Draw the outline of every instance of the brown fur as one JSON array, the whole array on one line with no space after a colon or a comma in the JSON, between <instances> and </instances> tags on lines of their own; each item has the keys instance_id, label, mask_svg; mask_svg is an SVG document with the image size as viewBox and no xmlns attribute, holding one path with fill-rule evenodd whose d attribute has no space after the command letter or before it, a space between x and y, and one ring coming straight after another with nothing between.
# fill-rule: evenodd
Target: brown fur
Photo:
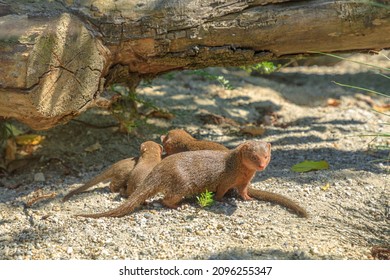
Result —
<instances>
[{"instance_id":1,"label":"brown fur","mask_svg":"<svg viewBox=\"0 0 390 280\"><path fill-rule=\"evenodd\" d=\"M255 198L259 200L266 201L278 204L283 206L289 209L293 212L302 217L307 218L308 216L306 210L290 199L282 195L262 190L251 188L253 187L248 187L248 192L249 196Z\"/></svg>"},{"instance_id":2,"label":"brown fur","mask_svg":"<svg viewBox=\"0 0 390 280\"><path fill-rule=\"evenodd\" d=\"M210 141L204 140L198 140L193 137L185 131L181 129L175 129L169 131L166 135L162 135L161 138L162 143L167 155L175 154L181 152L187 151L206 150L222 150L226 151L229 149L224 146L218 143Z\"/></svg>"},{"instance_id":3,"label":"brown fur","mask_svg":"<svg viewBox=\"0 0 390 280\"><path fill-rule=\"evenodd\" d=\"M112 192L119 192L121 195L126 197L133 192L136 187L136 182L140 182L161 159L162 147L158 144L152 141L148 141L141 144L140 150L141 156L139 157L128 158L117 162L98 175L93 178L80 187L71 191L63 199L64 202L74 195L84 191L97 184L104 181L111 180L109 187Z\"/></svg>"},{"instance_id":4,"label":"brown fur","mask_svg":"<svg viewBox=\"0 0 390 280\"><path fill-rule=\"evenodd\" d=\"M151 171L161 160L161 156L163 151L163 147L157 143L150 141L142 143L140 148L141 152L141 155L136 165L133 170L131 170L127 179L127 184L126 188L121 189L120 193L123 197L127 197L131 195L143 181L146 177Z\"/></svg>"},{"instance_id":5,"label":"brown fur","mask_svg":"<svg viewBox=\"0 0 390 280\"><path fill-rule=\"evenodd\" d=\"M131 171L137 163L140 157L133 157L125 159L119 161L109 167L100 174L96 176L87 182L83 185L69 192L63 199L64 202L70 199L74 195L82 192L88 189L101 182L111 180L109 187L112 192L118 192L122 189L126 189L126 185L128 177Z\"/></svg>"},{"instance_id":6,"label":"brown fur","mask_svg":"<svg viewBox=\"0 0 390 280\"><path fill-rule=\"evenodd\" d=\"M172 154L186 151L207 150L228 150L226 147L218 143L202 140L198 140L193 137L185 131L181 129L176 129L168 132L167 135L162 135L161 140L168 156ZM258 199L258 200L267 201L281 205L291 210L297 214L302 217L307 217L308 215L306 211L296 203L290 199L284 196L274 193L266 191L255 189L249 186L248 189L248 193L244 199L251 199L251 197ZM269 160L271 156L269 152Z\"/></svg>"},{"instance_id":7,"label":"brown fur","mask_svg":"<svg viewBox=\"0 0 390 280\"><path fill-rule=\"evenodd\" d=\"M124 204L115 209L103 213L91 214L81 214L77 216L96 218L103 217L121 217L131 212L147 199L152 197L158 193L164 194L163 204L171 208L176 208L181 200L185 197L204 192L206 189L216 193L215 198L219 201L229 189L236 188L243 199L251 199L248 195L248 187L250 182L257 171L264 170L270 161L270 144L265 142L257 141L248 141L229 151L220 151L206 150L183 152L168 156L158 164L133 193Z\"/></svg>"}]
</instances>

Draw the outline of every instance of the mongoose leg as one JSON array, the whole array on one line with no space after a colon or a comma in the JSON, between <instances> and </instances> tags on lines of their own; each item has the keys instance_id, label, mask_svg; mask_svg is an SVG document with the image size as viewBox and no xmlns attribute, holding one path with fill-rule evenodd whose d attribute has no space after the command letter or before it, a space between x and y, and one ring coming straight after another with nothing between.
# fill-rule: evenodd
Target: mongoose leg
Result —
<instances>
[{"instance_id":1,"label":"mongoose leg","mask_svg":"<svg viewBox=\"0 0 390 280\"><path fill-rule=\"evenodd\" d=\"M242 185L237 188L239 194L242 198L244 200L253 200L253 198L248 195L248 184L244 184L246 185Z\"/></svg>"},{"instance_id":2,"label":"mongoose leg","mask_svg":"<svg viewBox=\"0 0 390 280\"><path fill-rule=\"evenodd\" d=\"M162 201L163 205L164 205L169 208L175 209L179 207L179 203L182 199L182 196L168 196L170 197L165 197Z\"/></svg>"}]
</instances>

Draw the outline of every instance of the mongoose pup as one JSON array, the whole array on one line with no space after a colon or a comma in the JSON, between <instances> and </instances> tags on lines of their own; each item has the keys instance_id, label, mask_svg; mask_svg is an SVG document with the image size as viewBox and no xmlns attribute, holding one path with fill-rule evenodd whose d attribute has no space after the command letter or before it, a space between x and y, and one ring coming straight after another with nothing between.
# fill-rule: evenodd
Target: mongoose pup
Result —
<instances>
[{"instance_id":1,"label":"mongoose pup","mask_svg":"<svg viewBox=\"0 0 390 280\"><path fill-rule=\"evenodd\" d=\"M126 188L127 178L130 172L134 167L138 161L139 157L133 157L131 158L124 159L115 163L98 175L94 177L83 185L71 191L66 195L64 196L63 200L64 202L70 199L74 195L83 192L97 184L106 181L111 180L109 187L112 192L119 192L121 188Z\"/></svg>"},{"instance_id":2,"label":"mongoose pup","mask_svg":"<svg viewBox=\"0 0 390 280\"><path fill-rule=\"evenodd\" d=\"M227 151L229 149L224 146L218 143L210 141L204 140L197 140L184 130L180 129L175 129L169 131L166 135L162 135L161 138L162 143L167 155L175 154L181 152L187 151L204 150L223 150Z\"/></svg>"},{"instance_id":3,"label":"mongoose pup","mask_svg":"<svg viewBox=\"0 0 390 280\"><path fill-rule=\"evenodd\" d=\"M71 197L76 194L80 193L101 182L111 180L109 187L112 192L120 192L121 195L126 194L127 185L129 176L131 172L138 163L143 154L143 146L145 151L151 151L153 154L153 151L161 150L161 146L153 141L148 141L141 144L141 156L139 157L133 157L121 160L115 163L109 167L100 174L96 176L87 182L83 185L69 192L63 199L63 201L67 201Z\"/></svg>"},{"instance_id":4,"label":"mongoose pup","mask_svg":"<svg viewBox=\"0 0 390 280\"><path fill-rule=\"evenodd\" d=\"M215 193L215 199L220 200L229 189L236 188L241 197L246 200L250 198L248 194L248 187L256 172L264 170L267 166L270 160L270 144L262 141L246 141L234 149L226 151L202 150L177 153L167 157L158 164L155 167L138 187L136 191L131 194L126 202L115 209L103 213L91 214L79 214L79 216L95 218L104 217L121 217L131 212L147 199L151 198L158 193L164 194L163 203L164 205L171 208L176 208L181 200L185 197L204 192L206 189Z\"/></svg>"},{"instance_id":5,"label":"mongoose pup","mask_svg":"<svg viewBox=\"0 0 390 280\"><path fill-rule=\"evenodd\" d=\"M193 137L185 131L181 129L170 130L166 135L162 135L161 138L162 143L167 155L168 156L172 154L186 151L207 150L228 150L226 147L218 143L213 142L204 140L198 140ZM266 191L255 189L249 186L248 191L249 196L243 199L250 199L250 196L259 200L267 201L281 205L291 210L300 216L307 217L308 215L306 211L296 203L290 199L282 195ZM269 152L269 160L271 156Z\"/></svg>"},{"instance_id":6,"label":"mongoose pup","mask_svg":"<svg viewBox=\"0 0 390 280\"><path fill-rule=\"evenodd\" d=\"M140 148L141 152L141 155L137 163L134 168L130 172L127 178L127 184L125 188L121 188L120 193L123 197L127 197L131 195L143 181L146 177L152 170L161 160L163 150L162 146L156 143L151 141L147 141L142 144Z\"/></svg>"}]
</instances>

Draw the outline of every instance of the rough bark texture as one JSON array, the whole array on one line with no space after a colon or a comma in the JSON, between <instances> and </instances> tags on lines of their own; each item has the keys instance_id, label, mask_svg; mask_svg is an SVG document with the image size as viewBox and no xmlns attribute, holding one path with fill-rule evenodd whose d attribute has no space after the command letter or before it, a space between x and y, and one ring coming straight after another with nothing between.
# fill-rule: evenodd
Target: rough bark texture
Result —
<instances>
[{"instance_id":1,"label":"rough bark texture","mask_svg":"<svg viewBox=\"0 0 390 280\"><path fill-rule=\"evenodd\" d=\"M17 1L3 0L0 5L0 116L16 118L36 129L46 129L68 120L93 106L107 106L109 102L99 97L106 85L116 82L125 82L130 86L136 86L140 78L154 76L171 70L200 68L211 66L243 65L313 51L325 52L375 50L390 47L390 10L354 1L324 1L261 0L235 1L185 0L157 1L126 0L34 1Z\"/></svg>"}]
</instances>

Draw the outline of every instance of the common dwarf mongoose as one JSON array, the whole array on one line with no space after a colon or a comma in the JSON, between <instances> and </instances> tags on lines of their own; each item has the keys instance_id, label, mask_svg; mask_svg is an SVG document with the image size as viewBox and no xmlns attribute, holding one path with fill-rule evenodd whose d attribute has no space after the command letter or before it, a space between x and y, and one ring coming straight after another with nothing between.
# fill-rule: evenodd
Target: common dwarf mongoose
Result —
<instances>
[{"instance_id":1,"label":"common dwarf mongoose","mask_svg":"<svg viewBox=\"0 0 390 280\"><path fill-rule=\"evenodd\" d=\"M64 202L70 199L74 195L83 192L97 184L106 181L111 180L109 187L112 192L119 192L121 188L126 188L127 178L130 172L134 167L138 161L139 157L133 157L121 160L115 163L106 169L101 173L94 177L83 185L71 191L66 195L64 196L63 200Z\"/></svg>"},{"instance_id":2,"label":"common dwarf mongoose","mask_svg":"<svg viewBox=\"0 0 390 280\"><path fill-rule=\"evenodd\" d=\"M121 188L120 193L123 197L127 197L131 195L143 181L146 177L157 164L161 162L161 158L163 151L163 147L157 143L150 141L142 143L140 148L141 152L141 155L137 163L134 168L130 172L127 178L127 183L126 188Z\"/></svg>"},{"instance_id":3,"label":"common dwarf mongoose","mask_svg":"<svg viewBox=\"0 0 390 280\"><path fill-rule=\"evenodd\" d=\"M205 150L223 150L227 151L229 149L221 144L215 142L204 140L198 140L193 137L183 129L175 129L169 131L166 135L162 135L161 138L162 143L167 155L173 154L186 151Z\"/></svg>"},{"instance_id":4,"label":"common dwarf mongoose","mask_svg":"<svg viewBox=\"0 0 390 280\"><path fill-rule=\"evenodd\" d=\"M166 135L162 135L161 138L162 143L167 155L173 154L186 151L207 150L220 150L224 151L228 150L226 147L218 143L213 142L204 140L197 140L184 130L180 129L170 130ZM248 192L249 196L245 199L249 199L252 197L263 201L267 201L281 205L291 210L299 215L299 216L306 217L308 216L306 210L301 207L296 203L290 199L282 195L266 191L261 190L248 186ZM268 157L271 158L271 152Z\"/></svg>"},{"instance_id":5,"label":"common dwarf mongoose","mask_svg":"<svg viewBox=\"0 0 390 280\"><path fill-rule=\"evenodd\" d=\"M83 185L71 191L66 195L64 196L63 201L67 201L71 197L76 194L80 193L101 182L111 180L109 187L112 192L119 192L123 195L126 195L127 185L129 181L130 185L129 191L132 188L133 184L128 180L131 172L140 162L139 162L144 155L142 154L147 151L144 158L150 156L154 158L155 151L160 151L162 150L160 145L152 141L148 141L141 144L140 150L141 156L139 157L133 157L121 160L115 163L109 167L100 174L96 176L87 182ZM160 158L158 161L162 160Z\"/></svg>"}]
</instances>

